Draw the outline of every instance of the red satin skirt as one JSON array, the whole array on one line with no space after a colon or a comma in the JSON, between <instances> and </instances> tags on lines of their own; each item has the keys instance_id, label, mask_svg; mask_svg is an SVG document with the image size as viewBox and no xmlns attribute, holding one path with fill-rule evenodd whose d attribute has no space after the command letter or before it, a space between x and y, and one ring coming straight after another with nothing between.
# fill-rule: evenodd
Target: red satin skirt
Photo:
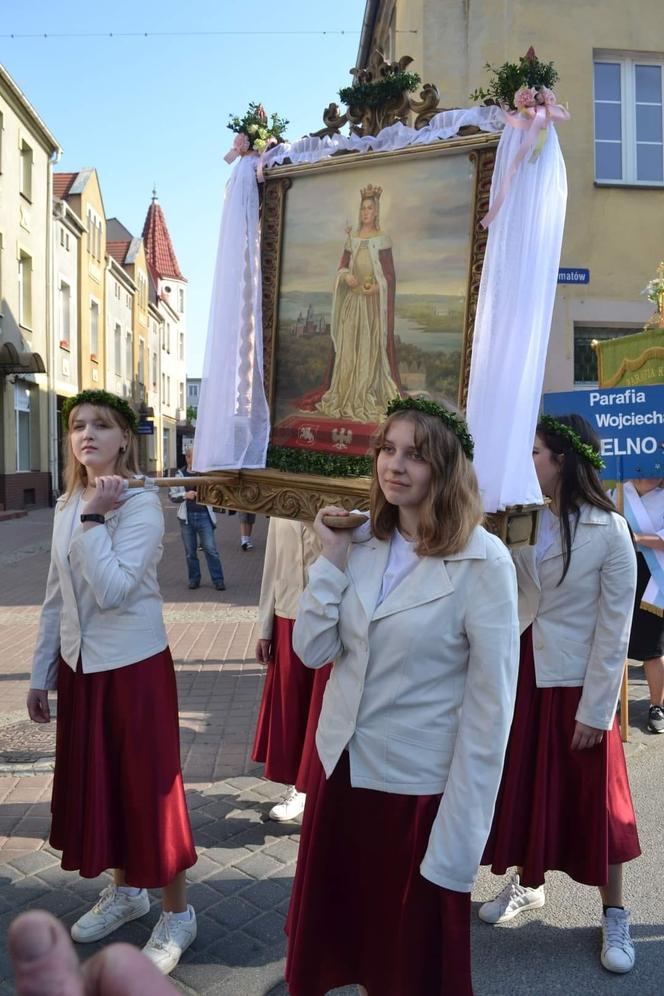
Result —
<instances>
[{"instance_id":1,"label":"red satin skirt","mask_svg":"<svg viewBox=\"0 0 664 996\"><path fill-rule=\"evenodd\" d=\"M263 692L252 754L252 760L264 763L264 775L269 780L295 786L300 791L305 791L310 766L315 755L315 737L323 696L332 665L330 664L315 670L306 667L292 649L292 635L294 620L275 615L272 642L273 661L268 666Z\"/></svg>"},{"instance_id":2,"label":"red satin skirt","mask_svg":"<svg viewBox=\"0 0 664 996\"><path fill-rule=\"evenodd\" d=\"M470 961L470 894L448 891L424 879L419 871L441 796L409 796L351 787L348 752L344 753L328 781L317 756L310 774L296 871L286 929L289 940L285 975L290 996L321 996L334 988L359 983L378 996L472 996Z\"/></svg>"},{"instance_id":3,"label":"red satin skirt","mask_svg":"<svg viewBox=\"0 0 664 996\"><path fill-rule=\"evenodd\" d=\"M53 783L51 845L62 852L62 867L92 879L108 868L124 869L127 885L152 889L166 885L197 861L187 809L180 764L177 690L172 658L168 646L164 651L138 663L99 673L83 674L80 659L76 673L61 659L59 667L55 773Z\"/></svg>"},{"instance_id":4,"label":"red satin skirt","mask_svg":"<svg viewBox=\"0 0 664 996\"><path fill-rule=\"evenodd\" d=\"M497 875L516 865L523 867L522 883L535 888L543 883L546 870L560 870L581 884L606 886L609 864L622 864L641 855L623 748L617 723L605 735L601 743L590 749L574 751L570 749L582 687L536 687L531 628L522 634L520 666L515 711L492 828L483 859Z\"/></svg>"}]
</instances>

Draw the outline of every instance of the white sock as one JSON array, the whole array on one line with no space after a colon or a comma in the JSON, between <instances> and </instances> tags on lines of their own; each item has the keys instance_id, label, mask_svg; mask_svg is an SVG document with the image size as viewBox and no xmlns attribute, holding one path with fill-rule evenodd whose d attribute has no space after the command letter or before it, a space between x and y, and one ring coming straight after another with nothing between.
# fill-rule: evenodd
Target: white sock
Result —
<instances>
[{"instance_id":1,"label":"white sock","mask_svg":"<svg viewBox=\"0 0 664 996\"><path fill-rule=\"evenodd\" d=\"M192 918L192 912L189 908L182 912L174 912L170 915L175 919L183 921L190 921Z\"/></svg>"},{"instance_id":2,"label":"white sock","mask_svg":"<svg viewBox=\"0 0 664 996\"><path fill-rule=\"evenodd\" d=\"M126 895L133 897L137 896L141 891L141 889L136 887L122 886L117 886L117 891Z\"/></svg>"}]
</instances>

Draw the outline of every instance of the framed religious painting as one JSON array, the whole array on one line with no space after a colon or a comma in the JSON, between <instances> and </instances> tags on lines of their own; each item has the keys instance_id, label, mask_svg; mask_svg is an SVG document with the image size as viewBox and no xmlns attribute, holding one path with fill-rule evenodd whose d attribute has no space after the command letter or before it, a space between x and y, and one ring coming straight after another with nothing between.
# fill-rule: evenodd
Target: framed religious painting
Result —
<instances>
[{"instance_id":1,"label":"framed religious painting","mask_svg":"<svg viewBox=\"0 0 664 996\"><path fill-rule=\"evenodd\" d=\"M487 235L479 222L487 210L498 135L478 133L396 151L338 155L312 165L283 165L268 170L262 192L262 249L264 376L271 416L271 435L266 469L219 476L224 505L291 517L312 518L323 503L333 503L349 508L368 505L371 439L391 399L399 395L454 402L464 407L468 384L474 320Z\"/></svg>"}]
</instances>

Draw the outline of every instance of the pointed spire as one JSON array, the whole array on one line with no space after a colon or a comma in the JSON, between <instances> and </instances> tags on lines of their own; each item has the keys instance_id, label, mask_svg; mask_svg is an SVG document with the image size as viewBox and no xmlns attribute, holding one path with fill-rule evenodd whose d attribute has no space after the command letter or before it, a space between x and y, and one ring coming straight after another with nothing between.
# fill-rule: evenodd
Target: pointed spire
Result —
<instances>
[{"instance_id":1,"label":"pointed spire","mask_svg":"<svg viewBox=\"0 0 664 996\"><path fill-rule=\"evenodd\" d=\"M153 185L152 198L152 203L154 203L158 200L156 186L156 180Z\"/></svg>"},{"instance_id":2,"label":"pointed spire","mask_svg":"<svg viewBox=\"0 0 664 996\"><path fill-rule=\"evenodd\" d=\"M151 204L148 209L142 235L147 261L154 275L159 278L169 278L186 281L180 269L168 230L163 211L157 200L155 183Z\"/></svg>"}]
</instances>

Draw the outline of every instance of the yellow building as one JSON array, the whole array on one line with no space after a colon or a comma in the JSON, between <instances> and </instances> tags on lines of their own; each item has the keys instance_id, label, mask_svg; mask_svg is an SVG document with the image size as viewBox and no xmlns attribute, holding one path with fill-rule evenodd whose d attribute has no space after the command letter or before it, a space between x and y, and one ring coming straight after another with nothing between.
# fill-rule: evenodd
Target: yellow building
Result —
<instances>
[{"instance_id":1,"label":"yellow building","mask_svg":"<svg viewBox=\"0 0 664 996\"><path fill-rule=\"evenodd\" d=\"M49 445L49 425L54 419L54 393L52 389L55 367L52 331L52 196L51 189L52 167L60 152L59 146L26 97L6 71L0 65L0 508L21 509L26 507L48 505L52 488L52 457L56 448Z\"/></svg>"},{"instance_id":2,"label":"yellow building","mask_svg":"<svg viewBox=\"0 0 664 996\"><path fill-rule=\"evenodd\" d=\"M488 81L485 63L495 66L518 59L532 45L541 61L553 61L560 74L557 96L570 107L571 120L557 128L568 171L569 196L561 267L590 271L588 284L558 285L545 378L545 390L570 390L574 385L586 386L597 379L591 339L609 338L641 328L654 309L640 293L664 254L661 219L664 206L664 23L661 0L640 0L638 10L618 0L587 4L563 0L553 4L532 0L481 0L473 3L415 0L367 0L357 63L364 67L372 50L379 47L388 57L413 56L411 70L440 88L442 108L469 106L471 92Z\"/></svg>"},{"instance_id":3,"label":"yellow building","mask_svg":"<svg viewBox=\"0 0 664 996\"><path fill-rule=\"evenodd\" d=\"M96 169L87 168L75 173L56 173L54 177L54 196L65 202L88 229L80 242L78 278L78 304L79 326L78 355L78 382L80 390L103 388L106 381L105 316L106 309L105 294L106 223L103 202Z\"/></svg>"}]
</instances>

